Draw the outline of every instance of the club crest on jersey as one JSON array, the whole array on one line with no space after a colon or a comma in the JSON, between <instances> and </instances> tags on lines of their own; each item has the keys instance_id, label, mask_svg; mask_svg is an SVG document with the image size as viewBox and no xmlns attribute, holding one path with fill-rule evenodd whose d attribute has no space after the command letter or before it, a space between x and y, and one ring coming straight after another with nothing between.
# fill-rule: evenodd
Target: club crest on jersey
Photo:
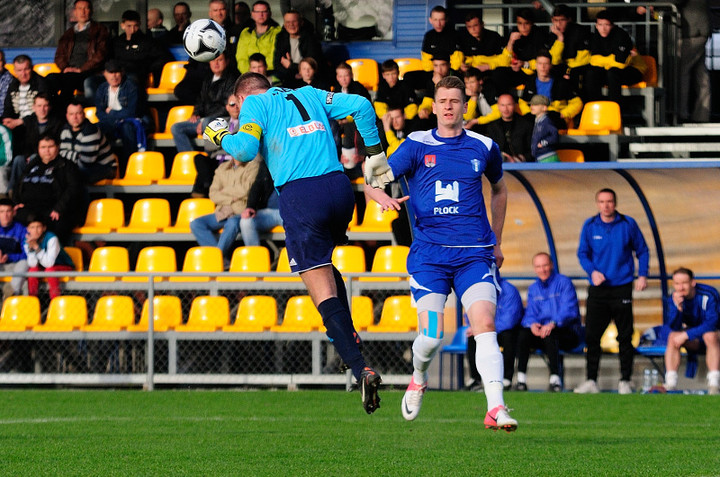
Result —
<instances>
[{"instance_id":1,"label":"club crest on jersey","mask_svg":"<svg viewBox=\"0 0 720 477\"><path fill-rule=\"evenodd\" d=\"M475 172L479 172L480 170L481 161L478 159L475 158L471 160L471 164L474 171Z\"/></svg>"},{"instance_id":2,"label":"club crest on jersey","mask_svg":"<svg viewBox=\"0 0 720 477\"><path fill-rule=\"evenodd\" d=\"M426 167L430 168L435 167L436 163L436 155L432 154L432 155L429 154L424 156L424 163Z\"/></svg>"}]
</instances>

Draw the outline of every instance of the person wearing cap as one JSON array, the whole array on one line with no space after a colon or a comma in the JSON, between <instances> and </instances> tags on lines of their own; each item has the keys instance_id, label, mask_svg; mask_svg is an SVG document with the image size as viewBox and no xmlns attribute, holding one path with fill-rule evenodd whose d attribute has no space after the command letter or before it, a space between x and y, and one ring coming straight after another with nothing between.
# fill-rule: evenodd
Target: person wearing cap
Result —
<instances>
[{"instance_id":1,"label":"person wearing cap","mask_svg":"<svg viewBox=\"0 0 720 477\"><path fill-rule=\"evenodd\" d=\"M559 139L558 131L552 120L548 117L547 112L550 102L547 96L535 94L531 99L530 104L531 112L535 117L531 141L531 148L533 156L537 162L560 162L555 149Z\"/></svg>"}]
</instances>

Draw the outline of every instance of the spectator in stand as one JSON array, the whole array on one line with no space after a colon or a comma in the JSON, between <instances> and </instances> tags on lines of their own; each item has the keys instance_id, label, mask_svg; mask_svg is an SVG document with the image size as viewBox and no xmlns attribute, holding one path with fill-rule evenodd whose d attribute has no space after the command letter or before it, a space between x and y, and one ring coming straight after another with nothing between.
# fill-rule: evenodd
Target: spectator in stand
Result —
<instances>
[{"instance_id":1,"label":"spectator in stand","mask_svg":"<svg viewBox=\"0 0 720 477\"><path fill-rule=\"evenodd\" d=\"M680 7L680 12L682 25L679 49L680 56L678 68L679 73L679 97L678 114L680 122L693 122L704 123L710 121L711 101L711 95L710 76L706 66L706 44L712 32L708 4L708 0L687 0L674 2ZM693 104L689 103L691 95L695 98Z\"/></svg>"},{"instance_id":2,"label":"spectator in stand","mask_svg":"<svg viewBox=\"0 0 720 477\"><path fill-rule=\"evenodd\" d=\"M387 154L389 157L413 130L408 124L406 120L402 109L398 108L392 108L381 118L385 135L385 140L388 144L387 149Z\"/></svg>"},{"instance_id":3,"label":"spectator in stand","mask_svg":"<svg viewBox=\"0 0 720 477\"><path fill-rule=\"evenodd\" d=\"M581 325L577 295L572 281L566 276L555 272L551 257L545 251L535 255L532 261L534 270L538 278L528 289L527 304L518 341L518 372L516 390L527 391L527 367L531 349L542 349L547 357L550 373L548 390L552 392L561 392L563 384L560 375L559 361L561 350L570 350L578 346L580 342Z\"/></svg>"},{"instance_id":4,"label":"spectator in stand","mask_svg":"<svg viewBox=\"0 0 720 477\"><path fill-rule=\"evenodd\" d=\"M147 150L147 134L152 126L146 111L143 90L125 77L123 68L117 60L107 60L104 74L106 81L98 87L95 100L96 112L99 121L98 126L105 136L110 140L118 139L122 140L121 169L125 166L129 157L134 152Z\"/></svg>"},{"instance_id":5,"label":"spectator in stand","mask_svg":"<svg viewBox=\"0 0 720 477\"><path fill-rule=\"evenodd\" d=\"M322 46L312 30L303 29L303 18L297 10L289 10L283 17L284 23L281 31L277 34L274 51L274 72L282 84L287 85L295 83L300 79L299 64L303 58L311 57L320 65L324 64Z\"/></svg>"},{"instance_id":6,"label":"spectator in stand","mask_svg":"<svg viewBox=\"0 0 720 477\"><path fill-rule=\"evenodd\" d=\"M346 170L345 172L352 178L356 178L362 175L361 165L365 156L364 145L351 116L337 121L341 129L342 139L340 160ZM332 88L333 92L338 92L363 96L369 101L371 100L369 93L363 85L353 79L353 74L352 69L347 63L343 62L336 67L336 83Z\"/></svg>"},{"instance_id":7,"label":"spectator in stand","mask_svg":"<svg viewBox=\"0 0 720 477\"><path fill-rule=\"evenodd\" d=\"M233 158L218 165L209 192L209 197L216 205L215 212L195 219L191 222L190 227L199 245L204 246L213 246L221 249L227 267L229 265L233 250L233 245L240 230L240 221L243 213L246 209L249 193L258 173L260 160L256 157L253 161L242 162ZM223 229L218 239L214 233Z\"/></svg>"},{"instance_id":8,"label":"spectator in stand","mask_svg":"<svg viewBox=\"0 0 720 477\"><path fill-rule=\"evenodd\" d=\"M60 106L64 109L72 98L75 90L84 91L84 100L91 103L95 95L95 88L100 82L98 76L102 71L108 52L109 33L105 27L92 19L93 7L90 0L75 0L73 14L75 24L65 32L59 40L54 61L62 73L54 73L47 76L48 81L52 86L52 91L58 91L60 96Z\"/></svg>"},{"instance_id":9,"label":"spectator in stand","mask_svg":"<svg viewBox=\"0 0 720 477\"><path fill-rule=\"evenodd\" d=\"M429 72L434 70L433 59L439 56L444 58L447 57L451 68L456 70L460 68L462 63L462 53L459 49L457 35L454 28L447 20L447 10L442 6L438 5L432 8L429 19L432 29L426 32L423 39L421 50L421 58L423 62L423 69Z\"/></svg>"},{"instance_id":10,"label":"spectator in stand","mask_svg":"<svg viewBox=\"0 0 720 477\"><path fill-rule=\"evenodd\" d=\"M418 102L413 88L406 82L399 79L399 66L394 60L390 59L383 62L381 66L382 79L379 84L374 103L375 110L378 117L382 118L390 109L399 108L403 110L406 119L411 120L417 116Z\"/></svg>"},{"instance_id":11,"label":"spectator in stand","mask_svg":"<svg viewBox=\"0 0 720 477\"><path fill-rule=\"evenodd\" d=\"M530 107L531 113L535 118L531 140L531 147L533 160L537 162L560 162L556 151L556 146L559 140L559 136L557 128L547 114L549 99L545 96L537 94L533 96L530 102Z\"/></svg>"},{"instance_id":12,"label":"spectator in stand","mask_svg":"<svg viewBox=\"0 0 720 477\"><path fill-rule=\"evenodd\" d=\"M522 115L518 114L515 99L511 94L506 93L499 96L497 105L501 115L499 119L493 121L487 124L486 129L486 134L497 143L502 153L504 162L526 162L532 160L531 144L532 130L532 123Z\"/></svg>"},{"instance_id":13,"label":"spectator in stand","mask_svg":"<svg viewBox=\"0 0 720 477\"><path fill-rule=\"evenodd\" d=\"M0 117L3 117L4 109L5 99L7 95L10 84L14 78L12 74L5 68L6 61L6 57L4 51L0 49Z\"/></svg>"},{"instance_id":14,"label":"spectator in stand","mask_svg":"<svg viewBox=\"0 0 720 477\"><path fill-rule=\"evenodd\" d=\"M458 46L463 55L463 61L460 67L464 73L470 67L476 68L482 72L493 70L499 66L504 66L508 63L506 57L503 53L505 42L497 32L490 30L484 29L484 23L478 11L468 13L465 17L465 25L466 29L459 33L458 38Z\"/></svg>"},{"instance_id":15,"label":"spectator in stand","mask_svg":"<svg viewBox=\"0 0 720 477\"><path fill-rule=\"evenodd\" d=\"M581 85L580 79L584 75L590 60L589 44L590 36L590 31L588 27L576 23L571 9L566 5L560 4L553 10L550 40L552 44L550 49L553 67L552 72L553 76L557 78L563 77L570 82L573 88L577 90Z\"/></svg>"},{"instance_id":16,"label":"spectator in stand","mask_svg":"<svg viewBox=\"0 0 720 477\"><path fill-rule=\"evenodd\" d=\"M418 119L423 121L418 126L420 129L433 128L437 121L432 109L432 105L434 96L435 86L440 80L448 76L453 76L454 72L450 68L450 62L448 57L436 54L432 61L433 69L431 73L426 72L426 79L424 87L422 91L422 101L418 108Z\"/></svg>"},{"instance_id":17,"label":"spectator in stand","mask_svg":"<svg viewBox=\"0 0 720 477\"><path fill-rule=\"evenodd\" d=\"M12 160L13 155L12 152L12 131L0 124L0 181L7 182L8 172L8 167ZM7 184L0 184L0 195L7 195Z\"/></svg>"},{"instance_id":18,"label":"spectator in stand","mask_svg":"<svg viewBox=\"0 0 720 477\"><path fill-rule=\"evenodd\" d=\"M299 70L300 78L287 86L294 88L300 88L304 86L311 86L318 89L330 90L330 85L325 80L318 76L319 72L319 65L313 58L308 57L302 59L299 65Z\"/></svg>"},{"instance_id":19,"label":"spectator in stand","mask_svg":"<svg viewBox=\"0 0 720 477\"><path fill-rule=\"evenodd\" d=\"M249 72L252 72L260 74L266 77L274 86L279 84L278 78L271 74L269 74L266 60L264 56L260 53L255 53L250 56L249 61Z\"/></svg>"},{"instance_id":20,"label":"spectator in stand","mask_svg":"<svg viewBox=\"0 0 720 477\"><path fill-rule=\"evenodd\" d=\"M464 114L465 128L470 129L480 124L486 124L501 117L499 110L495 105L497 104L497 94L493 83L489 76L483 73L475 67L468 67L463 76L465 87L465 93L468 105L466 113Z\"/></svg>"},{"instance_id":21,"label":"spectator in stand","mask_svg":"<svg viewBox=\"0 0 720 477\"><path fill-rule=\"evenodd\" d=\"M10 282L6 282L3 287L3 299L7 299L11 296L21 294L22 286L25 281L25 277L20 275L28 270L27 258L23 249L23 243L27 231L23 225L14 220L15 216L14 203L9 198L0 198L0 270L14 274Z\"/></svg>"},{"instance_id":22,"label":"spectator in stand","mask_svg":"<svg viewBox=\"0 0 720 477\"><path fill-rule=\"evenodd\" d=\"M181 152L194 150L192 140L202 133L203 129L212 119L225 115L225 107L227 99L233 91L233 87L238 75L237 71L231 67L228 54L224 52L217 58L209 62L210 71L203 81L198 99L196 103L190 120L177 123L172 126L171 130L177 151Z\"/></svg>"},{"instance_id":23,"label":"spectator in stand","mask_svg":"<svg viewBox=\"0 0 720 477\"><path fill-rule=\"evenodd\" d=\"M39 139L38 150L38 157L34 159L28 164L26 172L21 178L12 198L16 204L17 221L27 225L29 216L33 215L44 220L46 224L59 238L62 243L68 243L73 228L78 224L78 220L83 213L80 198L83 194L79 171L75 164L59 156L58 140L54 136L44 135Z\"/></svg>"},{"instance_id":24,"label":"spectator in stand","mask_svg":"<svg viewBox=\"0 0 720 477\"><path fill-rule=\"evenodd\" d=\"M54 233L48 230L46 219L40 215L29 214L27 218L27 232L23 244L23 248L26 255L29 272L38 272L42 271L51 272L74 271L75 267L69 255L64 251L62 243ZM60 277L47 277L50 299L61 295L60 282ZM39 277L28 277L28 294L32 296L38 296Z\"/></svg>"},{"instance_id":25,"label":"spectator in stand","mask_svg":"<svg viewBox=\"0 0 720 477\"><path fill-rule=\"evenodd\" d=\"M146 24L148 35L154 40L160 40L164 41L168 32L167 28L163 24L164 16L161 10L156 8L148 9Z\"/></svg>"},{"instance_id":26,"label":"spectator in stand","mask_svg":"<svg viewBox=\"0 0 720 477\"><path fill-rule=\"evenodd\" d=\"M259 0L252 4L251 16L254 22L254 27L245 28L240 34L238 41L236 53L237 67L239 72L243 73L249 71L249 57L254 53L262 53L268 62L268 67L270 71L274 70L276 66L274 62L276 39L282 28L272 19L270 6L265 0Z\"/></svg>"},{"instance_id":27,"label":"spectator in stand","mask_svg":"<svg viewBox=\"0 0 720 477\"><path fill-rule=\"evenodd\" d=\"M183 41L183 36L185 29L189 26L192 13L188 4L182 1L175 4L173 8L173 16L175 24L169 31L166 37L166 43L170 45L181 45Z\"/></svg>"},{"instance_id":28,"label":"spectator in stand","mask_svg":"<svg viewBox=\"0 0 720 477\"><path fill-rule=\"evenodd\" d=\"M279 209L279 197L274 185L265 161L260 157L255 160L259 162L257 175L248 195L247 208L241 213L240 232L245 246L260 246L259 234L271 231L275 227L283 224Z\"/></svg>"},{"instance_id":29,"label":"spectator in stand","mask_svg":"<svg viewBox=\"0 0 720 477\"><path fill-rule=\"evenodd\" d=\"M112 152L109 143L97 125L93 124L85 117L82 105L78 101L73 101L68 106L66 112L66 123L60 134L59 155L65 159L77 165L84 184L91 185L103 179L111 179L116 177L118 166L118 159Z\"/></svg>"},{"instance_id":30,"label":"spectator in stand","mask_svg":"<svg viewBox=\"0 0 720 477\"><path fill-rule=\"evenodd\" d=\"M245 28L252 27L253 21L251 17L250 8L247 3L243 1L239 1L234 4L234 11L233 20L235 24L240 30L241 33Z\"/></svg>"},{"instance_id":31,"label":"spectator in stand","mask_svg":"<svg viewBox=\"0 0 720 477\"><path fill-rule=\"evenodd\" d=\"M708 394L720 394L720 344L718 336L718 315L720 304L720 296L715 288L705 284L697 283L691 270L686 268L678 268L672 273L674 291L666 300L666 310L665 325L670 329L665 354L665 365L666 369L665 382L666 389L673 390L677 388L678 376L677 372L680 364L682 346L689 352L706 352Z\"/></svg>"},{"instance_id":32,"label":"spectator in stand","mask_svg":"<svg viewBox=\"0 0 720 477\"><path fill-rule=\"evenodd\" d=\"M591 37L590 44L590 65L583 81L583 91L585 101L595 101L603 99L620 103L622 85L631 85L641 81L647 67L644 61L634 48L633 41L629 34L623 29L615 26L610 12L605 10L598 13L596 20L596 30ZM602 94L602 89L606 84L608 88L608 95L605 99Z\"/></svg>"}]
</instances>

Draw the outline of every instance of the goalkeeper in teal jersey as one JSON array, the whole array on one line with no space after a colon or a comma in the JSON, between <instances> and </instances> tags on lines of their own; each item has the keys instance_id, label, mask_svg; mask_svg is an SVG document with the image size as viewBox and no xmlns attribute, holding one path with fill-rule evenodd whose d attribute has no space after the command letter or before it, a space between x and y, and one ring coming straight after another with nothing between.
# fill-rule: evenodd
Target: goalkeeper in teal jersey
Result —
<instances>
[{"instance_id":1,"label":"goalkeeper in teal jersey","mask_svg":"<svg viewBox=\"0 0 720 477\"><path fill-rule=\"evenodd\" d=\"M375 124L375 113L371 103L361 96L323 91L307 86L296 90L273 88L264 76L256 73L244 73L236 83L234 92L241 105L238 132L230 136L224 119L213 120L206 128L204 136L240 161L251 161L258 153L263 154L279 195L279 208L286 234L286 246L291 269L299 273L322 317L328 336L343 360L351 369L360 386L364 408L369 415L379 407L378 389L382 378L367 365L361 352L361 343L352 322L345 285L340 272L332 265L331 257L334 247L347 241L346 231L355 209L354 191L338 159L336 147L328 121L352 116L365 143L370 162L387 163Z\"/></svg>"},{"instance_id":2,"label":"goalkeeper in teal jersey","mask_svg":"<svg viewBox=\"0 0 720 477\"><path fill-rule=\"evenodd\" d=\"M518 422L510 416L503 400L503 359L498 345L494 322L497 298L496 268L502 265L503 257L500 247L507 203L507 189L503 178L502 157L498 146L489 138L463 129L463 115L467 108L463 81L451 75L439 81L435 87L433 110L438 119L438 127L430 131L412 132L392 155L388 164L378 161L366 163L365 176L375 178L376 186L381 187L396 177L403 176L407 179L410 193L409 205L416 218L413 228L414 240L407 258L411 292L417 305L420 326L419 333L413 344L413 360L414 372L401 404L402 416L411 421L418 416L427 386L427 370L433 358L442 345L445 301L453 288L460 298L477 344L476 365L484 383L488 409L484 421L485 428L515 431ZM366 187L366 192L384 208L399 208L399 200L391 199L379 188ZM482 190L483 175L489 180L491 192L490 208L492 216L488 218Z\"/></svg>"}]
</instances>

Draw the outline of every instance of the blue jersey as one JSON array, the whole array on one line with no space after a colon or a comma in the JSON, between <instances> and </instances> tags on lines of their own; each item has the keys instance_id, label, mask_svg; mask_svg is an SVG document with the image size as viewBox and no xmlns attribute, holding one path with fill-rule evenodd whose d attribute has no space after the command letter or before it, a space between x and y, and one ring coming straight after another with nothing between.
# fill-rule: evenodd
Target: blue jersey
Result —
<instances>
[{"instance_id":1,"label":"blue jersey","mask_svg":"<svg viewBox=\"0 0 720 477\"><path fill-rule=\"evenodd\" d=\"M375 112L369 101L361 96L351 94L333 93L307 86L296 90L280 88L272 88L261 94L249 96L244 100L239 118L239 131L233 135L226 135L222 141L222 148L238 160L245 162L252 160L259 151L265 159L276 188L290 181L317 176L344 170L338 159L337 149L331 130L329 120L353 117L358 130L367 146L378 145L380 141L375 124Z\"/></svg>"},{"instance_id":2,"label":"blue jersey","mask_svg":"<svg viewBox=\"0 0 720 477\"><path fill-rule=\"evenodd\" d=\"M530 328L532 324L537 323L544 326L550 322L555 322L557 327L580 326L580 319L577 296L573 283L567 276L553 272L545 282L539 279L529 286L527 294L527 306L522 323L523 327Z\"/></svg>"},{"instance_id":3,"label":"blue jersey","mask_svg":"<svg viewBox=\"0 0 720 477\"><path fill-rule=\"evenodd\" d=\"M498 283L501 287L501 291L498 298L495 319L495 324L497 333L509 330L521 324L524 310L521 297L516 287L506 280L498 276Z\"/></svg>"},{"instance_id":4,"label":"blue jersey","mask_svg":"<svg viewBox=\"0 0 720 477\"><path fill-rule=\"evenodd\" d=\"M667 297L665 323L672 331L679 331L683 330L687 332L689 340L702 339L702 335L716 330L718 325L718 317L720 302L720 296L715 288L705 284L697 283L695 287L695 293L694 297L690 299L686 298L683 302L683 311L678 310L671 296Z\"/></svg>"},{"instance_id":5,"label":"blue jersey","mask_svg":"<svg viewBox=\"0 0 720 477\"><path fill-rule=\"evenodd\" d=\"M448 246L473 246L490 247L497 243L489 222L482 190L482 179L483 173L493 185L503 177L502 158L499 148L491 139L464 129L459 136L447 138L438 136L436 130L412 132L388 160L396 179L403 175L407 178L410 191L409 203L416 217L414 228L414 239L429 243Z\"/></svg>"}]
</instances>

